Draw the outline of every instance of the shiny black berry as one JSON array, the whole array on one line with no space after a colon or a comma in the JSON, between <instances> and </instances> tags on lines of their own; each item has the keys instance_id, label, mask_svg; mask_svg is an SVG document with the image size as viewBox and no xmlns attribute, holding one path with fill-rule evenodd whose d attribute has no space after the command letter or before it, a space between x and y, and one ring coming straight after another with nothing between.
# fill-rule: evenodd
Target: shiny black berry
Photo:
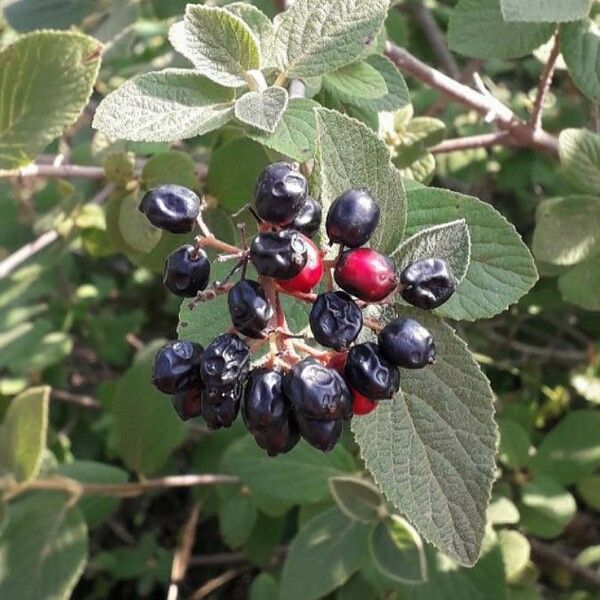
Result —
<instances>
[{"instance_id":1,"label":"shiny black berry","mask_svg":"<svg viewBox=\"0 0 600 600\"><path fill-rule=\"evenodd\" d=\"M343 419L327 420L321 420L299 417L298 423L302 436L310 445L324 452L328 452L332 450L338 441L343 429Z\"/></svg>"},{"instance_id":2,"label":"shiny black berry","mask_svg":"<svg viewBox=\"0 0 600 600\"><path fill-rule=\"evenodd\" d=\"M193 230L200 208L200 200L197 194L188 188L178 185L168 184L149 190L143 197L139 206L139 210L144 213L150 222L157 227L173 233L187 233Z\"/></svg>"},{"instance_id":3,"label":"shiny black berry","mask_svg":"<svg viewBox=\"0 0 600 600\"><path fill-rule=\"evenodd\" d=\"M209 280L211 268L210 261L205 251L201 249L197 249L191 245L183 245L170 254L166 260L163 276L164 285L175 295L183 297L194 297L198 292L203 290L207 287Z\"/></svg>"},{"instance_id":4,"label":"shiny black berry","mask_svg":"<svg viewBox=\"0 0 600 600\"><path fill-rule=\"evenodd\" d=\"M316 340L324 346L333 348L339 351L348 348L357 337L361 330L363 322L362 311L349 295L342 291L325 293L318 296L312 307L309 318L311 330Z\"/></svg>"},{"instance_id":5,"label":"shiny black berry","mask_svg":"<svg viewBox=\"0 0 600 600\"><path fill-rule=\"evenodd\" d=\"M207 397L217 396L225 390L241 387L248 372L250 359L250 350L246 343L235 334L222 334L214 339L206 348L200 362L200 374L206 389Z\"/></svg>"},{"instance_id":6,"label":"shiny black berry","mask_svg":"<svg viewBox=\"0 0 600 600\"><path fill-rule=\"evenodd\" d=\"M351 418L352 400L350 391L340 374L332 369L325 367L312 358L308 358L297 363L287 375L284 380L284 390L291 402L295 412L298 417L322 420L341 419Z\"/></svg>"},{"instance_id":7,"label":"shiny black berry","mask_svg":"<svg viewBox=\"0 0 600 600\"><path fill-rule=\"evenodd\" d=\"M302 233L308 237L312 238L319 229L322 218L322 209L320 203L310 196L307 196L305 202L297 215L291 224L290 227Z\"/></svg>"},{"instance_id":8,"label":"shiny black berry","mask_svg":"<svg viewBox=\"0 0 600 600\"><path fill-rule=\"evenodd\" d=\"M348 353L344 374L350 387L368 399L373 400L392 399L398 391L400 384L399 369L384 356L377 344L373 343L365 343L354 346Z\"/></svg>"},{"instance_id":9,"label":"shiny black berry","mask_svg":"<svg viewBox=\"0 0 600 600\"><path fill-rule=\"evenodd\" d=\"M330 242L337 243L353 248L357 248L365 244L370 238L378 224L380 216L380 209L367 188L347 190L333 202L327 214L326 227Z\"/></svg>"},{"instance_id":10,"label":"shiny black berry","mask_svg":"<svg viewBox=\"0 0 600 600\"><path fill-rule=\"evenodd\" d=\"M294 230L283 230L279 232L260 233L253 239L250 250L250 258L257 271L262 275L284 280L291 279L300 273L307 262L307 246L301 234Z\"/></svg>"},{"instance_id":11,"label":"shiny black berry","mask_svg":"<svg viewBox=\"0 0 600 600\"><path fill-rule=\"evenodd\" d=\"M259 339L264 337L264 332L268 325L274 313L273 308L267 299L260 284L256 281L243 279L233 286L228 294L228 305L233 325L242 334L252 338Z\"/></svg>"},{"instance_id":12,"label":"shiny black berry","mask_svg":"<svg viewBox=\"0 0 600 600\"><path fill-rule=\"evenodd\" d=\"M259 177L254 190L255 204L256 211L260 218L270 223L278 225L286 225L292 222L301 209L306 198L308 187L306 178L291 164L283 162L279 162L267 166Z\"/></svg>"},{"instance_id":13,"label":"shiny black berry","mask_svg":"<svg viewBox=\"0 0 600 600\"><path fill-rule=\"evenodd\" d=\"M398 366L409 369L419 369L435 362L436 352L434 341L431 333L416 320L408 318L400 318L391 322L379 333L378 344L381 351L388 360Z\"/></svg>"},{"instance_id":14,"label":"shiny black berry","mask_svg":"<svg viewBox=\"0 0 600 600\"><path fill-rule=\"evenodd\" d=\"M282 385L283 377L279 372L264 368L259 368L254 370L249 374L244 394L244 399L242 407L242 415L247 428L254 437L259 446L266 450L270 456L288 452L296 445L300 438L299 428L291 410L290 402L283 391Z\"/></svg>"},{"instance_id":15,"label":"shiny black berry","mask_svg":"<svg viewBox=\"0 0 600 600\"><path fill-rule=\"evenodd\" d=\"M171 398L173 406L181 420L187 420L201 415L201 408L202 398L204 390L203 386L199 384L190 389L184 391L178 392Z\"/></svg>"},{"instance_id":16,"label":"shiny black berry","mask_svg":"<svg viewBox=\"0 0 600 600\"><path fill-rule=\"evenodd\" d=\"M167 394L172 394L190 389L199 384L201 379L199 367L203 356L203 347L190 341L169 341L156 354L153 368L152 383L160 391Z\"/></svg>"},{"instance_id":17,"label":"shiny black berry","mask_svg":"<svg viewBox=\"0 0 600 600\"><path fill-rule=\"evenodd\" d=\"M456 282L444 260L431 258L417 261L405 268L400 275L400 288L403 299L410 304L426 310L437 308L446 302L456 290Z\"/></svg>"},{"instance_id":18,"label":"shiny black berry","mask_svg":"<svg viewBox=\"0 0 600 600\"><path fill-rule=\"evenodd\" d=\"M217 430L221 428L227 428L231 426L237 417L240 408L241 390L241 386L236 386L233 388L217 391L213 390L203 396L201 408L201 414L210 430Z\"/></svg>"}]
</instances>

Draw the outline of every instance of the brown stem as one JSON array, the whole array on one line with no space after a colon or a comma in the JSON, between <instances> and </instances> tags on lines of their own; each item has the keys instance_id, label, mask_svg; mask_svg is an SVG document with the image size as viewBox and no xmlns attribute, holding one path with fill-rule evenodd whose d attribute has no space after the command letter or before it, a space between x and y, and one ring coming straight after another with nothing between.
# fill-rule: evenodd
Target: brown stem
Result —
<instances>
[{"instance_id":1,"label":"brown stem","mask_svg":"<svg viewBox=\"0 0 600 600\"><path fill-rule=\"evenodd\" d=\"M69 403L89 409L94 410L102 410L102 405L94 399L86 395L79 395L66 391L53 389L51 392L51 399L57 400Z\"/></svg>"},{"instance_id":2,"label":"brown stem","mask_svg":"<svg viewBox=\"0 0 600 600\"><path fill-rule=\"evenodd\" d=\"M509 133L504 131L486 134L476 135L463 138L459 138L446 140L428 149L433 154L440 154L464 150L483 148L487 148L499 145L510 145L512 139Z\"/></svg>"},{"instance_id":3,"label":"brown stem","mask_svg":"<svg viewBox=\"0 0 600 600\"><path fill-rule=\"evenodd\" d=\"M316 301L317 295L312 293L296 292L290 291L283 288L277 285L277 292L282 294L287 295L308 303L313 303Z\"/></svg>"},{"instance_id":4,"label":"brown stem","mask_svg":"<svg viewBox=\"0 0 600 600\"><path fill-rule=\"evenodd\" d=\"M208 247L213 248L221 252L239 255L243 251L237 247L222 241L216 238L212 235L207 236L198 236L196 239L196 243L198 247Z\"/></svg>"},{"instance_id":5,"label":"brown stem","mask_svg":"<svg viewBox=\"0 0 600 600\"><path fill-rule=\"evenodd\" d=\"M396 64L398 68L414 77L428 86L439 91L451 99L475 110L495 124L501 129L508 132L516 145L532 148L543 151L558 158L558 138L541 129L534 130L516 116L510 108L504 105L490 95L486 95L455 80L421 61L404 49L388 41L385 47L385 55Z\"/></svg>"},{"instance_id":6,"label":"brown stem","mask_svg":"<svg viewBox=\"0 0 600 600\"><path fill-rule=\"evenodd\" d=\"M37 177L60 178L79 178L84 179L97 180L105 178L105 172L102 167L92 166L85 166L66 164L62 165L48 164L39 164L35 163L20 168L8 170L0 170L0 179L9 178L24 178Z\"/></svg>"},{"instance_id":7,"label":"brown stem","mask_svg":"<svg viewBox=\"0 0 600 600\"><path fill-rule=\"evenodd\" d=\"M554 37L554 41L550 55L541 74L534 104L530 120L530 125L533 130L539 130L542 126L542 119L545 99L551 86L556 67L557 62L560 52L560 40L557 32Z\"/></svg>"}]
</instances>

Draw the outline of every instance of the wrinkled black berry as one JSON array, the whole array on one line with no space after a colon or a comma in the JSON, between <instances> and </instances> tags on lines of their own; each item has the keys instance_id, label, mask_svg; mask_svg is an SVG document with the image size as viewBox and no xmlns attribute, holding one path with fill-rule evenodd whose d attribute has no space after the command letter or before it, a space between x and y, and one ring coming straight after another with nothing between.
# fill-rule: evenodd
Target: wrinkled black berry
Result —
<instances>
[{"instance_id":1,"label":"wrinkled black berry","mask_svg":"<svg viewBox=\"0 0 600 600\"><path fill-rule=\"evenodd\" d=\"M150 190L144 195L138 208L154 226L173 233L187 233L193 230L200 208L200 199L196 193L185 187L172 184L166 184Z\"/></svg>"},{"instance_id":2,"label":"wrinkled black berry","mask_svg":"<svg viewBox=\"0 0 600 600\"><path fill-rule=\"evenodd\" d=\"M328 452L332 450L338 441L343 429L343 419L327 420L319 420L299 417L298 424L303 438L312 446L324 452Z\"/></svg>"},{"instance_id":3,"label":"wrinkled black berry","mask_svg":"<svg viewBox=\"0 0 600 600\"><path fill-rule=\"evenodd\" d=\"M352 347L348 353L345 369L345 376L349 385L360 394L371 400L392 399L398 391L400 383L399 369L387 359L375 343L364 343Z\"/></svg>"},{"instance_id":4,"label":"wrinkled black berry","mask_svg":"<svg viewBox=\"0 0 600 600\"><path fill-rule=\"evenodd\" d=\"M250 258L256 269L260 274L282 280L291 279L297 275L307 263L307 246L300 233L293 230L283 230L279 232L260 233L253 239L250 250Z\"/></svg>"},{"instance_id":5,"label":"wrinkled black berry","mask_svg":"<svg viewBox=\"0 0 600 600\"><path fill-rule=\"evenodd\" d=\"M357 337L361 330L363 322L362 311L350 296L342 291L325 293L318 296L312 307L309 318L311 330L316 340L324 346L333 348L339 351L348 348Z\"/></svg>"},{"instance_id":6,"label":"wrinkled black berry","mask_svg":"<svg viewBox=\"0 0 600 600\"><path fill-rule=\"evenodd\" d=\"M211 267L209 258L204 250L195 248L191 245L183 245L170 254L166 260L163 277L164 284L173 294L183 297L194 297L198 292L203 290L207 287L209 280Z\"/></svg>"},{"instance_id":7,"label":"wrinkled black berry","mask_svg":"<svg viewBox=\"0 0 600 600\"><path fill-rule=\"evenodd\" d=\"M249 337L258 339L264 337L264 331L268 325L274 313L273 307L268 301L260 284L255 281L243 279L233 286L228 294L228 305L231 318L233 324L240 333Z\"/></svg>"},{"instance_id":8,"label":"wrinkled black berry","mask_svg":"<svg viewBox=\"0 0 600 600\"><path fill-rule=\"evenodd\" d=\"M347 190L333 202L327 214L326 227L330 242L342 244L351 248L357 248L365 244L370 238L378 224L380 216L380 209L367 188Z\"/></svg>"},{"instance_id":9,"label":"wrinkled black berry","mask_svg":"<svg viewBox=\"0 0 600 600\"><path fill-rule=\"evenodd\" d=\"M409 369L419 369L435 362L436 350L432 334L416 320L408 318L400 318L391 322L379 333L378 340L379 347L384 356L395 365Z\"/></svg>"},{"instance_id":10,"label":"wrinkled black berry","mask_svg":"<svg viewBox=\"0 0 600 600\"><path fill-rule=\"evenodd\" d=\"M180 419L184 421L201 415L201 407L203 392L204 390L202 385L197 385L192 388L181 392L178 392L171 398L173 406L180 418Z\"/></svg>"},{"instance_id":11,"label":"wrinkled black berry","mask_svg":"<svg viewBox=\"0 0 600 600\"><path fill-rule=\"evenodd\" d=\"M323 366L314 359L309 358L301 361L294 366L284 379L284 390L286 395L290 399L295 412L298 417L323 420L340 419L347 419L351 417L352 412L352 398L351 393L341 375L332 369Z\"/></svg>"},{"instance_id":12,"label":"wrinkled black berry","mask_svg":"<svg viewBox=\"0 0 600 600\"><path fill-rule=\"evenodd\" d=\"M241 386L235 386L234 388L222 390L218 392L214 390L209 394L205 394L202 401L201 410L201 415L210 429L215 430L222 428L227 428L231 426L237 417L239 411L241 395Z\"/></svg>"},{"instance_id":13,"label":"wrinkled black berry","mask_svg":"<svg viewBox=\"0 0 600 600\"><path fill-rule=\"evenodd\" d=\"M446 302L456 290L456 282L444 260L431 258L417 261L405 268L400 275L400 288L403 299L410 304L426 310L437 308Z\"/></svg>"},{"instance_id":14,"label":"wrinkled black berry","mask_svg":"<svg viewBox=\"0 0 600 600\"><path fill-rule=\"evenodd\" d=\"M307 196L305 202L297 215L291 224L290 227L302 233L308 237L312 238L319 229L322 218L322 209L320 203L310 196Z\"/></svg>"},{"instance_id":15,"label":"wrinkled black berry","mask_svg":"<svg viewBox=\"0 0 600 600\"><path fill-rule=\"evenodd\" d=\"M167 394L172 394L190 389L199 384L201 379L199 367L203 356L203 347L190 341L180 341L171 341L164 345L156 354L153 368L152 383L160 391Z\"/></svg>"},{"instance_id":16,"label":"wrinkled black berry","mask_svg":"<svg viewBox=\"0 0 600 600\"><path fill-rule=\"evenodd\" d=\"M283 162L279 162L267 166L258 178L254 192L256 211L260 218L268 222L279 225L286 225L292 222L302 207L307 194L308 186L306 178L291 164Z\"/></svg>"},{"instance_id":17,"label":"wrinkled black berry","mask_svg":"<svg viewBox=\"0 0 600 600\"><path fill-rule=\"evenodd\" d=\"M290 402L283 391L282 384L283 378L280 373L266 368L260 368L252 371L249 376L244 394L244 401L242 407L242 415L247 428L254 437L259 446L266 450L270 456L286 453L296 445L300 438L299 428L291 410Z\"/></svg>"},{"instance_id":18,"label":"wrinkled black berry","mask_svg":"<svg viewBox=\"0 0 600 600\"><path fill-rule=\"evenodd\" d=\"M206 389L206 395L210 400L213 395L217 396L225 390L241 388L248 372L250 359L250 350L246 343L235 334L222 334L214 339L206 348L200 362L200 374Z\"/></svg>"}]
</instances>

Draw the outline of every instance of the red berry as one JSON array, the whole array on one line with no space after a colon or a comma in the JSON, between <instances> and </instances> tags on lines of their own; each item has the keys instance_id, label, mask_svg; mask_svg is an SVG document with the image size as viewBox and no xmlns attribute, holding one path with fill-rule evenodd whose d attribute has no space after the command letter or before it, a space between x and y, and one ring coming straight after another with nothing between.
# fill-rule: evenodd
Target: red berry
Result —
<instances>
[{"instance_id":1,"label":"red berry","mask_svg":"<svg viewBox=\"0 0 600 600\"><path fill-rule=\"evenodd\" d=\"M394 291L397 285L397 280L394 265L390 259L370 248L358 248L343 253L337 263L334 272L335 279L339 286L347 292L363 300L370 302L377 302L382 300Z\"/></svg>"},{"instance_id":2,"label":"red berry","mask_svg":"<svg viewBox=\"0 0 600 600\"><path fill-rule=\"evenodd\" d=\"M354 390L351 390L353 395L353 405L352 409L353 415L358 416L362 416L366 415L370 413L377 408L378 403L363 396Z\"/></svg>"},{"instance_id":3,"label":"red berry","mask_svg":"<svg viewBox=\"0 0 600 600\"><path fill-rule=\"evenodd\" d=\"M327 363L327 367L336 371L343 375L346 363L347 357L347 352L336 352L331 354Z\"/></svg>"},{"instance_id":4,"label":"red berry","mask_svg":"<svg viewBox=\"0 0 600 600\"><path fill-rule=\"evenodd\" d=\"M301 271L294 278L278 281L279 285L287 291L294 292L310 293L316 287L323 277L324 269L322 256L321 252L314 242L307 237L301 234L307 249L307 260L305 265Z\"/></svg>"}]
</instances>

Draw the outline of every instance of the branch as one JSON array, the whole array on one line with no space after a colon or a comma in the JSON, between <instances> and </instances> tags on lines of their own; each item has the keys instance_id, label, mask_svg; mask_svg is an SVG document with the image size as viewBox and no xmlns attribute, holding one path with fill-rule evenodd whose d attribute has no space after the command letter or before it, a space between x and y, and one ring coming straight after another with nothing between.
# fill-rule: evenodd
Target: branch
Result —
<instances>
[{"instance_id":1,"label":"branch","mask_svg":"<svg viewBox=\"0 0 600 600\"><path fill-rule=\"evenodd\" d=\"M549 57L545 65L539 80L537 92L530 120L530 127L535 130L539 130L542 126L542 118L544 106L544 102L551 86L556 67L557 62L560 52L560 40L558 34L555 34L553 46Z\"/></svg>"},{"instance_id":2,"label":"branch","mask_svg":"<svg viewBox=\"0 0 600 600\"><path fill-rule=\"evenodd\" d=\"M77 178L95 180L103 179L106 173L102 167L92 166L84 166L67 164L63 165L45 164L34 163L20 168L9 170L0 170L0 179L11 178L25 178L38 177L61 178Z\"/></svg>"},{"instance_id":3,"label":"branch","mask_svg":"<svg viewBox=\"0 0 600 600\"><path fill-rule=\"evenodd\" d=\"M475 110L502 129L510 134L511 140L515 145L532 148L543 151L558 158L558 139L554 136L541 129L533 130L525 123L518 118L510 108L504 105L490 95L484 94L457 81L424 63L402 48L388 41L385 47L385 54L401 70L409 74L430 87L439 91L453 100Z\"/></svg>"},{"instance_id":4,"label":"branch","mask_svg":"<svg viewBox=\"0 0 600 600\"><path fill-rule=\"evenodd\" d=\"M466 137L446 140L428 149L433 154L440 154L463 150L483 148L487 148L499 145L510 145L511 141L511 137L509 133L504 131L485 134Z\"/></svg>"},{"instance_id":5,"label":"branch","mask_svg":"<svg viewBox=\"0 0 600 600\"><path fill-rule=\"evenodd\" d=\"M52 389L51 392L51 398L57 400L69 403L89 409L94 410L102 410L102 405L90 396L84 395L78 395L67 391Z\"/></svg>"},{"instance_id":6,"label":"branch","mask_svg":"<svg viewBox=\"0 0 600 600\"><path fill-rule=\"evenodd\" d=\"M528 537L532 552L532 556L535 562L546 563L548 572L554 572L556 567L560 567L568 571L594 589L600 589L600 573L586 567L578 563L565 553L561 552L557 546L551 545L532 537Z\"/></svg>"},{"instance_id":7,"label":"branch","mask_svg":"<svg viewBox=\"0 0 600 600\"><path fill-rule=\"evenodd\" d=\"M448 47L445 37L441 30L430 9L419 0L414 0L409 3L408 7L423 30L430 44L432 50L445 72L454 79L460 79L461 75L460 69Z\"/></svg>"}]
</instances>

